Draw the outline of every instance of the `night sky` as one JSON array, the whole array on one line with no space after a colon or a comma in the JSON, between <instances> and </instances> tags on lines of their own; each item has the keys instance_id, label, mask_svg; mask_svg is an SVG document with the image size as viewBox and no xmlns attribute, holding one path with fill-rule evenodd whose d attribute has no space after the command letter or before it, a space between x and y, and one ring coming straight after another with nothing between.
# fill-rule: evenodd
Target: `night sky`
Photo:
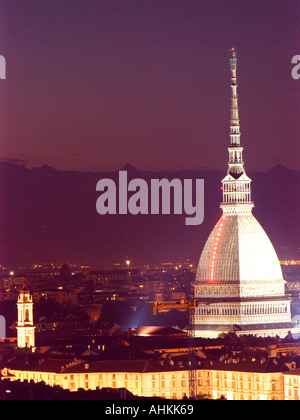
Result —
<instances>
[{"instance_id":1,"label":"night sky","mask_svg":"<svg viewBox=\"0 0 300 420\"><path fill-rule=\"evenodd\" d=\"M226 171L228 158L226 149L229 145L230 89L229 49L234 46L238 49L238 86L242 141L247 171L267 170L280 163L292 169L299 169L300 97L300 82L291 78L292 57L300 53L300 1L278 0L75 0L0 0L0 52L7 60L7 80L0 80L0 116L1 159L24 161L29 168L47 164L59 170L99 171L118 170L128 162L141 170L213 169Z\"/></svg>"}]
</instances>

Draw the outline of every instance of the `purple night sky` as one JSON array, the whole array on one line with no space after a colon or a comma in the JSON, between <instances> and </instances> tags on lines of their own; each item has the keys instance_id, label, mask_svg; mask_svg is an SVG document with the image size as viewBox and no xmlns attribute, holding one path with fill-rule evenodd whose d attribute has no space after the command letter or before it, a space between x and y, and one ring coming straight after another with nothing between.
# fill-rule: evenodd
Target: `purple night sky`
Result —
<instances>
[{"instance_id":1,"label":"purple night sky","mask_svg":"<svg viewBox=\"0 0 300 420\"><path fill-rule=\"evenodd\" d=\"M61 170L97 171L116 170L129 163L141 170L214 169L226 171L227 165L227 148L229 143L230 93L229 49L234 46L238 49L238 88L242 138L241 142L245 149L246 171L267 170L280 163L292 169L299 168L299 145L300 121L299 114L300 82L291 78L292 56L300 54L299 31L299 1L275 0L271 1L210 0L45 0L0 0L0 54L6 57L7 65L7 80L0 83L1 128L1 159L22 159L29 168L47 164Z\"/></svg>"}]
</instances>

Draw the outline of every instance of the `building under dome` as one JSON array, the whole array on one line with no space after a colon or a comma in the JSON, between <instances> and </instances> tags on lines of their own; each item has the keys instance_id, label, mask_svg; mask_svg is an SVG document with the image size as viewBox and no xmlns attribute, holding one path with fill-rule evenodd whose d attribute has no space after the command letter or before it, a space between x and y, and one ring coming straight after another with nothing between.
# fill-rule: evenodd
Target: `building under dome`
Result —
<instances>
[{"instance_id":1,"label":"building under dome","mask_svg":"<svg viewBox=\"0 0 300 420\"><path fill-rule=\"evenodd\" d=\"M243 149L240 144L240 127L238 111L238 102L236 73L237 65L236 50L232 48L230 57L231 79L231 110L229 160L227 175L222 181L223 199L221 206L223 214L212 231L203 249L197 270L195 285L195 297L198 303L195 312L195 336L202 337L217 337L220 333L232 331L239 335L244 334L253 334L259 336L277 336L284 337L292 330L299 333L300 329L291 323L290 299L285 295L285 283L278 258L271 242L263 229L252 213L253 203L251 199L251 179L246 175L242 155Z\"/></svg>"}]
</instances>

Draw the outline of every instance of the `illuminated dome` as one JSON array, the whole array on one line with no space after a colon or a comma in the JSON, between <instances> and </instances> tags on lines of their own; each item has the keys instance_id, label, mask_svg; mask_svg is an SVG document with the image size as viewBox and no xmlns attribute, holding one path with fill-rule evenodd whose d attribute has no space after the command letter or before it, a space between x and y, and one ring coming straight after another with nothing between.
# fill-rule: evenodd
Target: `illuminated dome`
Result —
<instances>
[{"instance_id":1,"label":"illuminated dome","mask_svg":"<svg viewBox=\"0 0 300 420\"><path fill-rule=\"evenodd\" d=\"M204 247L199 263L196 278L196 284L227 284L252 285L252 295L256 294L255 289L258 288L257 293L264 295L269 295L274 293L274 291L284 293L284 282L280 265L275 251L272 244L267 235L259 223L252 214L247 215L232 215L228 216L224 215L218 222L211 233ZM271 281L273 286L270 291L268 287L262 288L258 285L267 286Z\"/></svg>"}]
</instances>

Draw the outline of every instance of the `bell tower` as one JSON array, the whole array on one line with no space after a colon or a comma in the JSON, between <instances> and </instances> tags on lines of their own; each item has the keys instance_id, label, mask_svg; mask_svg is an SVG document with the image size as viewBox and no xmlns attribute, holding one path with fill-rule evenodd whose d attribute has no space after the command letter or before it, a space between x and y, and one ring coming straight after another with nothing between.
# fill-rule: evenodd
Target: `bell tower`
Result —
<instances>
[{"instance_id":1,"label":"bell tower","mask_svg":"<svg viewBox=\"0 0 300 420\"><path fill-rule=\"evenodd\" d=\"M26 284L24 284L19 294L17 303L18 311L17 335L18 343L18 348L32 348L34 351L35 345L35 328L33 322L33 300L29 290Z\"/></svg>"}]
</instances>

